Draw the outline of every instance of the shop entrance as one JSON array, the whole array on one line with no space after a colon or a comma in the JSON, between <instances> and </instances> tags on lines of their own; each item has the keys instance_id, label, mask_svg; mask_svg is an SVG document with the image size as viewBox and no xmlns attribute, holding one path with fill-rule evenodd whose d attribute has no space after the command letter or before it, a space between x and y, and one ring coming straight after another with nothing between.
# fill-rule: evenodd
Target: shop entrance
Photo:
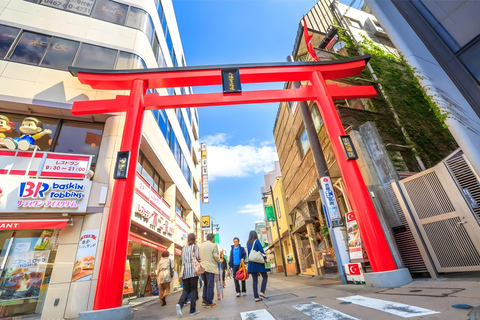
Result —
<instances>
[{"instance_id":1,"label":"shop entrance","mask_svg":"<svg viewBox=\"0 0 480 320\"><path fill-rule=\"evenodd\" d=\"M50 280L56 255L57 247L55 242L58 236L59 230L37 229L39 230L10 230L0 231L0 244L1 248L0 259L0 318L13 316L17 316L31 314L40 314L43 308L43 304Z\"/></svg>"},{"instance_id":2,"label":"shop entrance","mask_svg":"<svg viewBox=\"0 0 480 320\"><path fill-rule=\"evenodd\" d=\"M117 179L113 190L109 217L106 230L105 241L93 310L120 307L122 300L126 255L135 181L135 173L142 130L143 117L146 110L174 108L233 105L241 104L316 100L319 111L322 117L350 199L357 218L359 228L364 238L366 251L370 258L373 271L387 271L397 269L357 163L346 158L340 138L345 133L332 100L343 99L370 98L377 95L373 86L341 87L335 84L326 84L328 80L358 75L365 66L370 56L363 56L348 59L330 61L217 66L207 67L189 67L137 70L93 70L77 68L70 68L71 73L79 77L80 83L90 85L93 89L106 90L131 90L128 96L117 95L116 99L108 100L76 101L72 108L73 115L87 115L104 113L125 112L128 122L125 126L120 149L122 153L123 163L128 163L127 168L120 169L115 174L125 179ZM160 96L156 93L147 93L148 89L196 86L220 85L224 85L224 92L203 94ZM275 90L241 91L241 83L285 82L286 81L306 81L310 84L298 88Z\"/></svg>"}]
</instances>

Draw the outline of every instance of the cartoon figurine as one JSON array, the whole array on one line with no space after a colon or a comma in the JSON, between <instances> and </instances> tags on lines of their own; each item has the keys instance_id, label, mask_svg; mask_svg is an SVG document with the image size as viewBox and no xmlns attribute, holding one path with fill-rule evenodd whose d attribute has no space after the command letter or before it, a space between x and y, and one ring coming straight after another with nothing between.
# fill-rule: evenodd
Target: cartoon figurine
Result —
<instances>
[{"instance_id":1,"label":"cartoon figurine","mask_svg":"<svg viewBox=\"0 0 480 320\"><path fill-rule=\"evenodd\" d=\"M24 151L29 150L30 146L35 144L35 141L47 134L51 134L53 132L48 129L43 130L43 123L39 120L33 117L26 117L23 121L19 129L23 135L14 139L8 138L3 139L3 142L8 149L13 150L17 148Z\"/></svg>"},{"instance_id":2,"label":"cartoon figurine","mask_svg":"<svg viewBox=\"0 0 480 320\"><path fill-rule=\"evenodd\" d=\"M10 121L7 116L1 115L0 116L0 143L6 137L4 133L2 132L12 132L13 126L14 128L14 123L10 122Z\"/></svg>"}]
</instances>

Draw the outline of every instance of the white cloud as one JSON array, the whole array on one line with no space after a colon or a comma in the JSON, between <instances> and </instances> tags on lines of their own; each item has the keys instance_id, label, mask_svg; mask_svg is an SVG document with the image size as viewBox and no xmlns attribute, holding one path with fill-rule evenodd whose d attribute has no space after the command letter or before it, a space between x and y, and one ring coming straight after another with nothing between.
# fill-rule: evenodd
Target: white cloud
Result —
<instances>
[{"instance_id":1,"label":"white cloud","mask_svg":"<svg viewBox=\"0 0 480 320\"><path fill-rule=\"evenodd\" d=\"M224 133L220 133L213 135L204 137L201 141L207 143L208 174L209 180L213 180L217 178L230 177L245 177L260 173L265 173L274 169L274 161L278 161L278 156L274 144L268 141L257 141L248 145L240 145L230 146L225 144L229 137Z\"/></svg>"},{"instance_id":2,"label":"white cloud","mask_svg":"<svg viewBox=\"0 0 480 320\"><path fill-rule=\"evenodd\" d=\"M249 214L253 216L258 218L262 218L264 217L263 210L263 204L261 203L259 204L247 204L242 207L241 208L241 209L237 211L237 213L242 214Z\"/></svg>"}]
</instances>

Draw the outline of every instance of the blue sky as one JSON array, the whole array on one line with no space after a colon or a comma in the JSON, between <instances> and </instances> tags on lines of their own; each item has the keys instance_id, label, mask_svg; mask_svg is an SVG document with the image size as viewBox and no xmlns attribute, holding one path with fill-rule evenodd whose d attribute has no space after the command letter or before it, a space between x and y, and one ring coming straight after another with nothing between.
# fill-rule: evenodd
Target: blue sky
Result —
<instances>
[{"instance_id":1,"label":"blue sky","mask_svg":"<svg viewBox=\"0 0 480 320\"><path fill-rule=\"evenodd\" d=\"M263 184L263 175L267 172L273 170L273 161L277 159L273 135L273 127L279 103L199 108L200 142L207 142L207 153L209 164L209 177L210 203L201 206L202 215L210 215L220 227L220 245L229 251L233 237L238 236L242 244L246 243L249 231L254 229L255 221L262 218L262 202L260 189ZM284 62L287 56L292 53L295 38L301 18L314 6L317 0L209 0L173 0L179 29L188 66L251 63ZM247 90L274 88L279 89L283 87L283 83L243 86L242 89ZM194 93L221 91L221 88L207 88L195 87Z\"/></svg>"}]
</instances>

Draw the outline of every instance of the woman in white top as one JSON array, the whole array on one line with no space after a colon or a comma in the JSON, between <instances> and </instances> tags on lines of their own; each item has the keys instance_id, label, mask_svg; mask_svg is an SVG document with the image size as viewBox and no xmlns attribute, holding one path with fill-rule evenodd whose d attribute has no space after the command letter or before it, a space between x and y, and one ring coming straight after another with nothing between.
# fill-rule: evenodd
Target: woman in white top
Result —
<instances>
[{"instance_id":1,"label":"woman in white top","mask_svg":"<svg viewBox=\"0 0 480 320\"><path fill-rule=\"evenodd\" d=\"M170 292L170 283L172 279L174 271L174 261L169 258L169 251L164 251L160 260L157 267L157 281L159 289L159 297L161 306L165 306L166 302L165 298L167 297Z\"/></svg>"}]
</instances>

